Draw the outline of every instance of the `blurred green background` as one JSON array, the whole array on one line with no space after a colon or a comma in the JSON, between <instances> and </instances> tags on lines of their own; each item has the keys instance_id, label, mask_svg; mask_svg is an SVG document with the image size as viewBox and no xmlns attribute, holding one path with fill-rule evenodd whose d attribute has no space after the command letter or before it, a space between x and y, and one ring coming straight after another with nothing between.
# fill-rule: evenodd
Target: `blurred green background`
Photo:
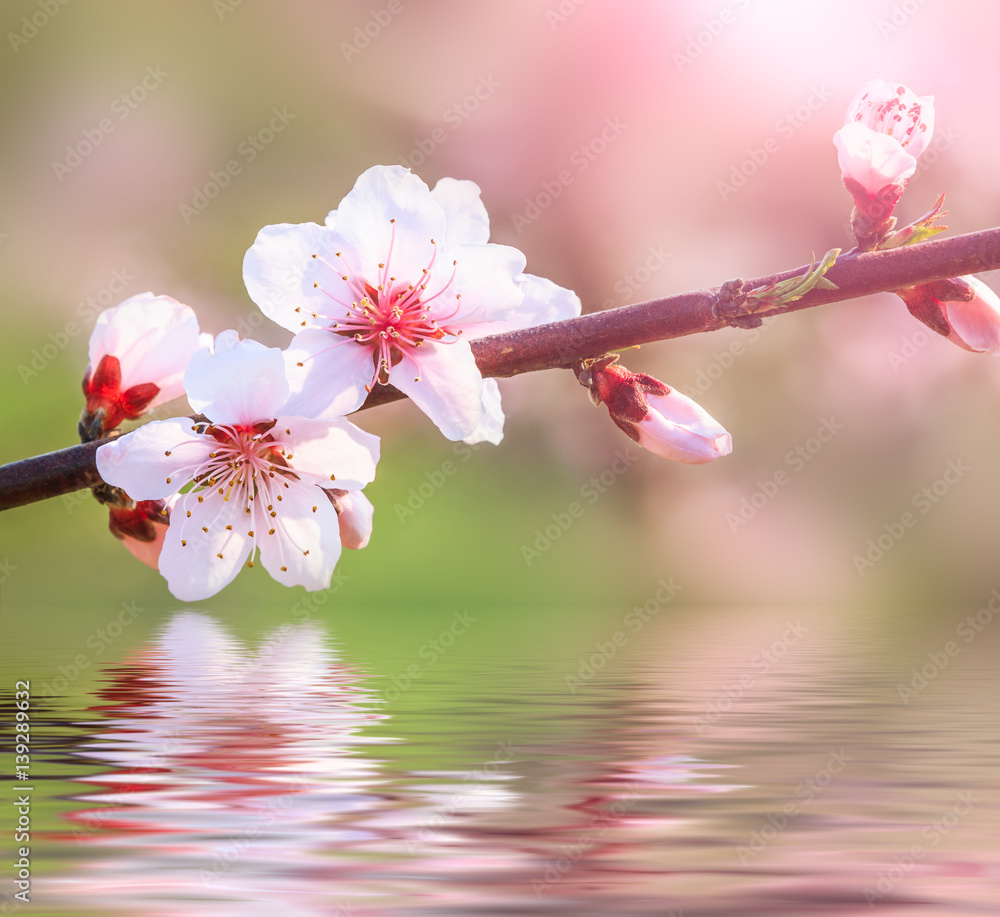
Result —
<instances>
[{"instance_id":1,"label":"blurred green background","mask_svg":"<svg viewBox=\"0 0 1000 917\"><path fill-rule=\"evenodd\" d=\"M841 186L832 137L859 85L877 75L936 97L937 137L897 212L915 219L945 190L953 233L992 227L1000 211L995 163L1000 125L983 111L1000 84L994 45L1000 12L993 4L814 3L557 2L252 2L189 0L165 4L16 2L0 11L0 257L2 462L73 444L94 301L117 301L148 289L193 305L208 332L232 327L281 347L289 334L261 317L242 286L241 257L263 224L321 219L374 163L408 163L429 184L446 175L477 181L491 215L494 240L522 248L530 270L578 291L587 312L795 266L835 246L848 248L849 197ZM889 628L940 605L979 608L996 583L1000 365L928 334L888 295L797 313L754 334L732 330L644 347L624 360L695 396L733 434L734 454L705 467L671 465L632 446L567 373L538 374L504 383L507 439L463 460L408 403L366 411L358 423L383 437L383 458L369 494L376 507L374 537L364 552L344 552L340 582L317 611L354 655L385 676L449 623L454 610L471 609L484 621L463 638L469 653L552 655L570 660L670 577L679 585L678 605L846 605L885 615ZM149 637L164 614L179 607L156 574L136 562L106 532L106 514L86 493L2 513L0 523L2 640L35 678L54 677L50 641L81 646L127 602L146 609L118 640L116 654ZM306 593L279 587L258 566L204 605L239 632L257 633L288 619ZM523 550L629 448L636 460L570 528L529 564ZM856 558L941 478L951 460L969 467L880 559L860 572ZM459 469L411 515L397 509L449 460ZM518 218L565 169L573 178L529 226ZM783 469L790 479L734 530L733 517ZM826 422L838 432L816 452L809 445ZM609 122L618 125L610 142L596 143ZM235 161L228 183L214 178Z\"/></svg>"}]
</instances>

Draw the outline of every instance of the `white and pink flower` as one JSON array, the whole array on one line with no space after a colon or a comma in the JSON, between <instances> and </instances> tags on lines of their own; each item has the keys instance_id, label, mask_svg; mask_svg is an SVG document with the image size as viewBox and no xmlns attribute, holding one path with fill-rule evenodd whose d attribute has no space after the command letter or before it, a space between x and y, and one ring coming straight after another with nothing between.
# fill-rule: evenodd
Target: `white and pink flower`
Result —
<instances>
[{"instance_id":1,"label":"white and pink flower","mask_svg":"<svg viewBox=\"0 0 1000 917\"><path fill-rule=\"evenodd\" d=\"M196 315L191 308L169 297L146 292L129 298L117 306L103 311L97 318L89 343L89 364L83 383L86 405L80 423L80 431L85 440L96 439L115 429L125 420L135 420L159 406L184 394L182 379L190 357L212 339L200 333Z\"/></svg>"},{"instance_id":2,"label":"white and pink flower","mask_svg":"<svg viewBox=\"0 0 1000 917\"><path fill-rule=\"evenodd\" d=\"M874 197L888 186L905 184L915 173L918 158L933 136L934 113L932 96L919 97L905 85L874 79L865 84L848 107L845 124L833 137L843 175L857 183L869 196Z\"/></svg>"},{"instance_id":3,"label":"white and pink flower","mask_svg":"<svg viewBox=\"0 0 1000 917\"><path fill-rule=\"evenodd\" d=\"M990 287L973 275L964 276L901 289L896 291L912 314L926 325L968 351L1000 355L1000 298Z\"/></svg>"},{"instance_id":4,"label":"white and pink flower","mask_svg":"<svg viewBox=\"0 0 1000 917\"><path fill-rule=\"evenodd\" d=\"M124 490L136 501L164 500L178 493L159 557L159 568L175 597L192 602L212 595L231 582L245 562L252 566L257 550L267 571L285 586L301 585L311 591L328 587L341 550L341 527L326 489L339 488L353 496L374 478L379 451L378 439L342 419L315 420L285 410L289 392L281 351L252 341L240 341L235 330L218 335L213 349L201 349L192 357L183 380L192 408L208 419L197 423L187 418L152 422L98 449L96 466L105 481Z\"/></svg>"},{"instance_id":5,"label":"white and pink flower","mask_svg":"<svg viewBox=\"0 0 1000 917\"><path fill-rule=\"evenodd\" d=\"M484 384L468 341L473 337L503 329L497 323L515 321L525 296L524 254L511 247L490 243L488 216L475 183L444 178L432 189L402 166L376 166L364 172L336 210L329 213L323 226L315 223L274 225L263 227L244 259L244 278L250 295L268 317L297 334L285 354L292 391L289 407L311 416L339 416L358 409L375 383L392 384L410 397L450 439L497 440L503 419L495 383Z\"/></svg>"},{"instance_id":6,"label":"white and pink flower","mask_svg":"<svg viewBox=\"0 0 1000 917\"><path fill-rule=\"evenodd\" d=\"M844 185L851 194L855 207L852 217L852 226L860 250L871 250L884 240L895 224L892 214L910 178L915 174L918 158L931 140L934 120L933 97L919 97L905 85L874 79L864 85L849 107L844 126L834 134Z\"/></svg>"},{"instance_id":7,"label":"white and pink flower","mask_svg":"<svg viewBox=\"0 0 1000 917\"><path fill-rule=\"evenodd\" d=\"M615 362L616 358L604 358L579 371L577 376L588 386L593 402L606 405L613 422L633 440L655 454L673 461L692 464L702 464L732 453L731 435L695 401L646 373L633 373Z\"/></svg>"}]
</instances>

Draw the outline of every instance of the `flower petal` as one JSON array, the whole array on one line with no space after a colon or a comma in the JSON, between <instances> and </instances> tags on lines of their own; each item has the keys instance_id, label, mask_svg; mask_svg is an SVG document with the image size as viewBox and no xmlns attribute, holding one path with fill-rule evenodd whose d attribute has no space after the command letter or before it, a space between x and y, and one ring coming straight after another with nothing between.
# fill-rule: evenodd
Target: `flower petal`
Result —
<instances>
[{"instance_id":1,"label":"flower petal","mask_svg":"<svg viewBox=\"0 0 1000 917\"><path fill-rule=\"evenodd\" d=\"M308 329L297 334L284 353L285 367L291 391L283 412L302 416L331 418L351 413L359 408L367 396L367 387L374 381L374 361L373 348L358 343L350 338L315 329Z\"/></svg>"},{"instance_id":2,"label":"flower petal","mask_svg":"<svg viewBox=\"0 0 1000 917\"><path fill-rule=\"evenodd\" d=\"M250 296L268 318L287 329L297 333L304 327L326 327L330 322L314 318L312 313L326 314L330 307L330 299L316 283L324 284L331 272L313 255L318 254L328 259L337 248L330 228L313 223L269 225L262 228L244 258L243 267L244 281Z\"/></svg>"},{"instance_id":3,"label":"flower petal","mask_svg":"<svg viewBox=\"0 0 1000 917\"><path fill-rule=\"evenodd\" d=\"M875 195L887 185L900 184L912 177L916 169L916 159L893 138L885 134L877 132L858 122L852 122L839 129L833 137L838 151L838 161L843 174L855 180L871 195Z\"/></svg>"},{"instance_id":4,"label":"flower petal","mask_svg":"<svg viewBox=\"0 0 1000 917\"><path fill-rule=\"evenodd\" d=\"M356 266L366 281L374 285L379 282L380 264L388 264L389 273L401 278L419 278L423 269L428 267L435 253L435 241L440 247L444 243L446 228L445 212L433 199L426 184L403 166L374 166L363 173L336 210L336 234L360 255L361 263Z\"/></svg>"},{"instance_id":5,"label":"flower petal","mask_svg":"<svg viewBox=\"0 0 1000 917\"><path fill-rule=\"evenodd\" d=\"M482 401L483 417L473 433L463 438L463 441L469 444L477 444L485 441L497 445L502 441L505 416L502 409L500 388L496 380L491 378L485 378L483 382L483 394Z\"/></svg>"},{"instance_id":6,"label":"flower petal","mask_svg":"<svg viewBox=\"0 0 1000 917\"><path fill-rule=\"evenodd\" d=\"M483 336L502 333L559 321L579 316L582 310L581 302L576 293L545 278L529 274L522 274L516 279L523 293L523 300L514 313L507 319L472 326L463 332L466 339L475 339Z\"/></svg>"},{"instance_id":7,"label":"flower petal","mask_svg":"<svg viewBox=\"0 0 1000 917\"><path fill-rule=\"evenodd\" d=\"M977 293L976 298L968 302L950 302L942 303L953 332L948 336L953 342L971 351L1000 355L1000 299L994 291L976 277L969 275L962 278L970 283Z\"/></svg>"},{"instance_id":8,"label":"flower petal","mask_svg":"<svg viewBox=\"0 0 1000 917\"><path fill-rule=\"evenodd\" d=\"M235 331L221 333L216 339L214 353L207 349L198 350L192 358L184 378L190 404L194 410L203 413L216 423L247 424L274 418L289 396L289 387L285 376L283 353L277 348L269 348L253 340L239 341Z\"/></svg>"},{"instance_id":9,"label":"flower petal","mask_svg":"<svg viewBox=\"0 0 1000 917\"><path fill-rule=\"evenodd\" d=\"M350 491L338 495L337 499L339 504L338 521L342 546L353 550L363 549L369 542L373 527L374 506L361 491Z\"/></svg>"},{"instance_id":10,"label":"flower petal","mask_svg":"<svg viewBox=\"0 0 1000 917\"><path fill-rule=\"evenodd\" d=\"M464 245L449 249L449 257L457 261L455 278L442 299L452 304L435 309L436 316L449 313L460 307L453 321L448 322L449 327L465 328L476 323L509 319L523 302L524 294L517 280L525 265L525 255L513 247L491 243L486 245Z\"/></svg>"},{"instance_id":11,"label":"flower petal","mask_svg":"<svg viewBox=\"0 0 1000 917\"><path fill-rule=\"evenodd\" d=\"M446 177L439 180L431 192L431 196L444 212L447 221L444 240L449 247L460 244L487 244L490 234L488 213L481 199L481 190L475 182L468 180L460 180Z\"/></svg>"},{"instance_id":12,"label":"flower petal","mask_svg":"<svg viewBox=\"0 0 1000 917\"><path fill-rule=\"evenodd\" d=\"M260 548L262 563L274 579L286 586L302 585L310 592L328 588L341 551L339 525L336 512L326 495L316 487L299 485L283 491L282 511L273 522L274 534L265 529L258 533L257 543Z\"/></svg>"},{"instance_id":13,"label":"flower petal","mask_svg":"<svg viewBox=\"0 0 1000 917\"><path fill-rule=\"evenodd\" d=\"M380 437L367 433L345 419L316 420L298 416L283 416L278 418L274 429L289 445L286 451L291 454L289 464L304 482L323 487L347 490L360 490L374 479L380 452Z\"/></svg>"},{"instance_id":14,"label":"flower petal","mask_svg":"<svg viewBox=\"0 0 1000 917\"><path fill-rule=\"evenodd\" d=\"M207 459L212 448L210 439L192 436L190 420L166 420L151 422L99 448L96 455L97 468L103 480L126 491L134 501L166 499L192 478L187 469L193 469Z\"/></svg>"},{"instance_id":15,"label":"flower petal","mask_svg":"<svg viewBox=\"0 0 1000 917\"><path fill-rule=\"evenodd\" d=\"M447 438L454 441L473 434L483 419L483 381L468 342L460 339L449 343L441 344L427 341L420 347L416 358L405 354L389 375L389 382L408 395L415 404L430 417Z\"/></svg>"},{"instance_id":16,"label":"flower petal","mask_svg":"<svg viewBox=\"0 0 1000 917\"><path fill-rule=\"evenodd\" d=\"M635 425L640 445L652 452L670 460L694 464L704 463L729 454L732 450L731 435L699 405L676 389L671 389L667 395L648 394L649 411L645 418Z\"/></svg>"},{"instance_id":17,"label":"flower petal","mask_svg":"<svg viewBox=\"0 0 1000 917\"><path fill-rule=\"evenodd\" d=\"M160 555L159 571L166 578L170 592L181 601L200 601L218 592L233 580L250 554L254 538L248 535L248 519L244 504L237 500L225 500L211 496L198 501L199 493L193 492L181 496L171 513L171 519Z\"/></svg>"}]
</instances>

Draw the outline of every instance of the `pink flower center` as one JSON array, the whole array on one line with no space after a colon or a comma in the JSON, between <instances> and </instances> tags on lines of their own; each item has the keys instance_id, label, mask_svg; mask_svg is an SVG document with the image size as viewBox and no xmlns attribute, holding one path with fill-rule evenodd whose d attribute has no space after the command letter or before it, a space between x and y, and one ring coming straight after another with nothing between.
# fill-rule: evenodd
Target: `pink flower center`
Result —
<instances>
[{"instance_id":1,"label":"pink flower center","mask_svg":"<svg viewBox=\"0 0 1000 917\"><path fill-rule=\"evenodd\" d=\"M219 508L216 520L232 519L224 528L232 533L236 517L225 505L234 503L243 510L248 528L246 534L254 541L248 566L252 566L254 553L261 537L273 536L279 531L293 547L296 543L279 517L284 491L293 486L304 487L288 462L294 458L286 444L272 433L276 420L249 425L199 424L191 428L200 437L209 436L219 444L201 462L177 468L166 481L173 484L172 477L183 478L183 483L194 483L193 494L199 503L216 502ZM179 524L184 524L191 514L188 509ZM217 556L223 558L228 538ZM207 534L210 526L204 526L202 531ZM181 544L186 547L188 542L182 538Z\"/></svg>"},{"instance_id":2,"label":"pink flower center","mask_svg":"<svg viewBox=\"0 0 1000 917\"><path fill-rule=\"evenodd\" d=\"M894 138L905 148L918 134L926 132L927 124L922 118L922 107L919 99L914 99L908 106L903 100L904 95L909 94L905 87L897 86L896 95L888 99L878 100L872 99L867 92L858 103L854 120L863 122L873 130Z\"/></svg>"},{"instance_id":3,"label":"pink flower center","mask_svg":"<svg viewBox=\"0 0 1000 917\"><path fill-rule=\"evenodd\" d=\"M402 359L403 354L411 355L427 340L442 341L448 336L452 341L462 332L448 328L447 323L458 314L460 294L454 294L455 302L453 312L441 314L446 292L454 280L458 262L453 260L451 274L440 288L432 292L437 251L435 239L429 240L433 248L431 257L419 278L401 279L391 273L391 261L397 222L393 219L388 253L384 262L379 263L379 273L374 283L353 274L341 252L335 252L336 265L314 254L315 258L337 272L356 298L347 304L315 283L332 301L346 310L342 317L312 313L315 318L330 319L329 331L372 349L373 355L373 377L368 389L377 382L387 383L390 369Z\"/></svg>"}]
</instances>

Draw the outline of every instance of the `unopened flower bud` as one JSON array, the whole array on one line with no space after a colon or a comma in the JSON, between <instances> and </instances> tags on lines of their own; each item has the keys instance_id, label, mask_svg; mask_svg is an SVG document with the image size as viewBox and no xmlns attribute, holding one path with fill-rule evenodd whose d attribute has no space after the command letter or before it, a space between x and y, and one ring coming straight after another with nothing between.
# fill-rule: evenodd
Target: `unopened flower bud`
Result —
<instances>
[{"instance_id":1,"label":"unopened flower bud","mask_svg":"<svg viewBox=\"0 0 1000 917\"><path fill-rule=\"evenodd\" d=\"M192 309L167 296L157 296L148 292L130 298L99 315L90 339L88 368L82 384L87 403L80 419L79 432L84 442L100 438L118 427L124 420L135 420L161 404L184 395L183 374L193 353L207 342L199 333L197 318Z\"/></svg>"},{"instance_id":2,"label":"unopened flower bud","mask_svg":"<svg viewBox=\"0 0 1000 917\"><path fill-rule=\"evenodd\" d=\"M157 570L159 558L168 527L169 511L164 500L146 500L136 502L129 500L130 505L120 506L109 506L109 529L137 559Z\"/></svg>"},{"instance_id":3,"label":"unopened flower bud","mask_svg":"<svg viewBox=\"0 0 1000 917\"><path fill-rule=\"evenodd\" d=\"M648 374L632 372L617 364L617 356L594 361L585 361L577 371L578 378L588 388L592 401L606 406L614 423L633 440L651 452L674 461L695 464L705 463L732 452L731 435L693 400Z\"/></svg>"},{"instance_id":4,"label":"unopened flower bud","mask_svg":"<svg viewBox=\"0 0 1000 917\"><path fill-rule=\"evenodd\" d=\"M896 290L912 315L965 350L1000 355L1000 299L990 287L971 274Z\"/></svg>"}]
</instances>

